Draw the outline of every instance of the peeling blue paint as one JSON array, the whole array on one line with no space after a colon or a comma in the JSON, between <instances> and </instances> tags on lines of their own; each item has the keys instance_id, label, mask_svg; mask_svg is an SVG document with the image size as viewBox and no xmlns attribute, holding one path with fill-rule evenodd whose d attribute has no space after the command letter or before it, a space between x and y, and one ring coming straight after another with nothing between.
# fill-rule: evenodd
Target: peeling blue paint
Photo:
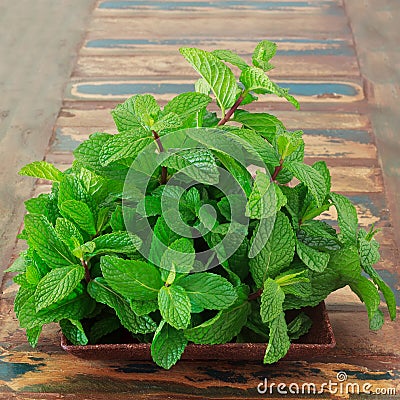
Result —
<instances>
[{"instance_id":1,"label":"peeling blue paint","mask_svg":"<svg viewBox=\"0 0 400 400\"><path fill-rule=\"evenodd\" d=\"M355 142L363 144L368 144L372 143L371 137L368 131L364 130L349 130L329 129L324 130L304 130L304 133L308 135L319 136L325 136L333 139L332 141L333 143L335 138L340 139L336 142L340 142L344 140L349 141Z\"/></svg>"},{"instance_id":2,"label":"peeling blue paint","mask_svg":"<svg viewBox=\"0 0 400 400\"><path fill-rule=\"evenodd\" d=\"M193 84L153 83L128 83L122 82L120 83L107 83L89 84L81 83L76 86L78 93L90 95L107 96L126 96L136 94L152 93L155 94L168 94L166 93L177 94L195 90ZM355 96L357 93L356 87L348 84L328 82L324 83L307 83L281 82L280 86L288 88L291 94L303 96L314 96L334 93L338 95L349 96Z\"/></svg>"},{"instance_id":3,"label":"peeling blue paint","mask_svg":"<svg viewBox=\"0 0 400 400\"><path fill-rule=\"evenodd\" d=\"M63 132L62 128L57 128L56 130L56 134L54 142L51 148L55 151L73 151L81 142L76 140L69 135L68 135L64 133Z\"/></svg>"},{"instance_id":4,"label":"peeling blue paint","mask_svg":"<svg viewBox=\"0 0 400 400\"><path fill-rule=\"evenodd\" d=\"M282 43L313 44L315 48L294 49L286 50L278 48L277 54L289 56L304 55L325 55L348 56L356 56L353 47L345 41L339 40L324 40L302 39L280 39L273 42ZM149 45L174 46L200 46L205 43L205 40L195 39L188 39L181 38L177 39L154 40L146 39L101 39L91 40L86 43L86 48L123 49L131 49L140 48L140 46ZM264 39L261 38L257 39L243 39L234 41L244 41L257 43ZM215 39L211 39L206 43L211 43L217 45L223 40Z\"/></svg>"},{"instance_id":5,"label":"peeling blue paint","mask_svg":"<svg viewBox=\"0 0 400 400\"><path fill-rule=\"evenodd\" d=\"M0 378L4 381L9 382L16 378L29 372L33 372L37 371L40 367L46 365L42 363L33 365L28 363L17 363L7 362L0 360Z\"/></svg>"}]
</instances>

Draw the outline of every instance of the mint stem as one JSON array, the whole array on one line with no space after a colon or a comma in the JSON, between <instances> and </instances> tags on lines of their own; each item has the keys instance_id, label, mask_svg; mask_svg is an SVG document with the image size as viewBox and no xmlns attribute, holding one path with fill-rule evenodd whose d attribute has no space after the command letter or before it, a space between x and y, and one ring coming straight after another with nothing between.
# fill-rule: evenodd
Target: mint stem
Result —
<instances>
[{"instance_id":1,"label":"mint stem","mask_svg":"<svg viewBox=\"0 0 400 400\"><path fill-rule=\"evenodd\" d=\"M279 166L276 166L274 171L271 177L271 180L274 181L275 181L280 171L282 170L283 166L283 161L281 158Z\"/></svg>"},{"instance_id":2,"label":"mint stem","mask_svg":"<svg viewBox=\"0 0 400 400\"><path fill-rule=\"evenodd\" d=\"M88 284L91 280L90 272L89 269L88 265L84 259L81 259L81 263L85 270L85 279Z\"/></svg>"},{"instance_id":3,"label":"mint stem","mask_svg":"<svg viewBox=\"0 0 400 400\"><path fill-rule=\"evenodd\" d=\"M156 131L152 130L153 135L158 147L160 152L164 152L165 151L161 142L160 137ZM161 179L160 183L164 186L167 182L167 167L163 166L162 165L161 174Z\"/></svg>"},{"instance_id":4,"label":"mint stem","mask_svg":"<svg viewBox=\"0 0 400 400\"><path fill-rule=\"evenodd\" d=\"M248 301L251 301L256 299L262 295L263 289L261 288L255 292L250 294L248 297Z\"/></svg>"},{"instance_id":5,"label":"mint stem","mask_svg":"<svg viewBox=\"0 0 400 400\"><path fill-rule=\"evenodd\" d=\"M229 120L232 116L243 100L245 96L244 91L239 97L234 104L226 114L219 122L217 126L221 126L228 122Z\"/></svg>"}]
</instances>

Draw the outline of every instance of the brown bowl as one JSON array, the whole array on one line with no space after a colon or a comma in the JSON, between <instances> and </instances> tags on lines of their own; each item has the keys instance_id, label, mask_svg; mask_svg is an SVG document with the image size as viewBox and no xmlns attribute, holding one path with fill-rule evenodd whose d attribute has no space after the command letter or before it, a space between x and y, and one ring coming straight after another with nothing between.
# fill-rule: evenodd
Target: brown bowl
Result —
<instances>
[{"instance_id":1,"label":"brown bowl","mask_svg":"<svg viewBox=\"0 0 400 400\"><path fill-rule=\"evenodd\" d=\"M324 302L321 302L318 306L311 308L306 308L302 310L312 319L313 324L309 332L291 345L285 359L302 359L311 356L323 355L327 351L335 347L336 342L326 309ZM79 358L95 360L121 360L144 361L151 361L150 344L146 343L97 344L93 345L71 345L63 334L61 337L61 347L69 353ZM262 361L265 353L266 343L230 343L215 345L199 345L190 343L187 346L181 358L183 360L220 360L243 361Z\"/></svg>"}]
</instances>

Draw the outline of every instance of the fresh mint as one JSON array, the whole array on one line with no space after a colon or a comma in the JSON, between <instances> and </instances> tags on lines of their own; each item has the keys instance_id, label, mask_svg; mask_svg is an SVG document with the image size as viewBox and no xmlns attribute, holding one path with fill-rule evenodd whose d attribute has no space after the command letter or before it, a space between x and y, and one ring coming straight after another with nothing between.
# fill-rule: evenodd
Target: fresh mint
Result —
<instances>
[{"instance_id":1,"label":"fresh mint","mask_svg":"<svg viewBox=\"0 0 400 400\"><path fill-rule=\"evenodd\" d=\"M18 237L27 241L28 247L7 271L16 274L13 281L20 286L15 299L14 310L30 344L36 347L43 325L56 322L71 344L104 343L113 335L151 344L152 359L163 368L171 368L180 358L188 343L213 344L257 339L267 343L264 362L273 363L285 356L291 344L309 331L312 322L304 308L316 306L335 290L348 285L366 306L370 329L377 331L384 323L380 294L385 298L391 320L396 318L396 297L374 266L381 259L374 226L368 231L358 228L357 210L345 196L331 192L331 175L324 160L308 165L304 163L304 142L301 131L288 131L278 117L265 112L252 112L245 108L260 96L277 96L299 109L299 103L291 94L268 77L277 48L275 43L265 40L257 45L250 60L228 50L218 49L211 52L195 48L183 48L179 51L200 75L192 92L179 94L162 107L151 94L138 94L117 105L111 113L118 131L115 135L97 131L76 148L72 165L64 173L45 161L32 162L21 169L20 174L53 182L51 192L26 201L25 227ZM333 227L324 220L324 212L336 208L338 222Z\"/></svg>"}]
</instances>

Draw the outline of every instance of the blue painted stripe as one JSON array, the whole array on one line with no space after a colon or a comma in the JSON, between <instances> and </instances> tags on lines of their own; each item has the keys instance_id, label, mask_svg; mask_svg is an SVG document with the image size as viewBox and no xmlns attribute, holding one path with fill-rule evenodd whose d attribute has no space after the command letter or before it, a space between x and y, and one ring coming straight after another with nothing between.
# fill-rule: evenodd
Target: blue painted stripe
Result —
<instances>
[{"instance_id":1,"label":"blue painted stripe","mask_svg":"<svg viewBox=\"0 0 400 400\"><path fill-rule=\"evenodd\" d=\"M128 1L105 1L99 4L99 9L134 9L139 7L143 7L162 10L170 10L186 8L238 8L238 7L242 8L260 10L281 10L291 8L304 8L315 7L315 4L305 1L301 1L297 2L293 1L280 2L272 1L266 1L262 2L238 0L234 1L206 1L202 2L198 1L188 1L184 2L172 1L137 1L130 0ZM337 6L334 2L327 2L323 5L330 7Z\"/></svg>"},{"instance_id":2,"label":"blue painted stripe","mask_svg":"<svg viewBox=\"0 0 400 400\"><path fill-rule=\"evenodd\" d=\"M304 55L320 55L355 56L354 48L344 41L326 40L298 39L275 40L276 43L282 43L316 44L315 48L294 49L282 50L278 50L277 54L289 56ZM195 39L170 39L155 41L156 40L140 39L98 39L96 40L91 40L86 43L86 48L120 49L133 49L148 45L168 46L172 46L176 45L181 46L200 46L204 44L205 40ZM219 40L211 39L210 42L218 45ZM261 40L240 40L244 41L257 43ZM318 47L318 45L324 45L329 47Z\"/></svg>"},{"instance_id":3,"label":"blue painted stripe","mask_svg":"<svg viewBox=\"0 0 400 400\"><path fill-rule=\"evenodd\" d=\"M304 133L308 135L321 136L325 136L331 138L331 142L334 142L336 138L339 141L345 140L355 142L362 144L372 144L372 139L368 131L364 130L348 130L328 129L325 130L304 130Z\"/></svg>"},{"instance_id":4,"label":"blue painted stripe","mask_svg":"<svg viewBox=\"0 0 400 400\"><path fill-rule=\"evenodd\" d=\"M169 83L111 83L87 84L83 83L77 85L77 91L82 94L105 96L109 95L118 96L125 96L135 94L142 94L146 93L161 94L172 93L177 94L194 90L194 85L182 83L177 84ZM339 83L309 83L281 82L280 86L288 88L291 94L302 96L311 96L322 95L328 93L333 93L346 96L354 96L358 93L352 85Z\"/></svg>"}]
</instances>

